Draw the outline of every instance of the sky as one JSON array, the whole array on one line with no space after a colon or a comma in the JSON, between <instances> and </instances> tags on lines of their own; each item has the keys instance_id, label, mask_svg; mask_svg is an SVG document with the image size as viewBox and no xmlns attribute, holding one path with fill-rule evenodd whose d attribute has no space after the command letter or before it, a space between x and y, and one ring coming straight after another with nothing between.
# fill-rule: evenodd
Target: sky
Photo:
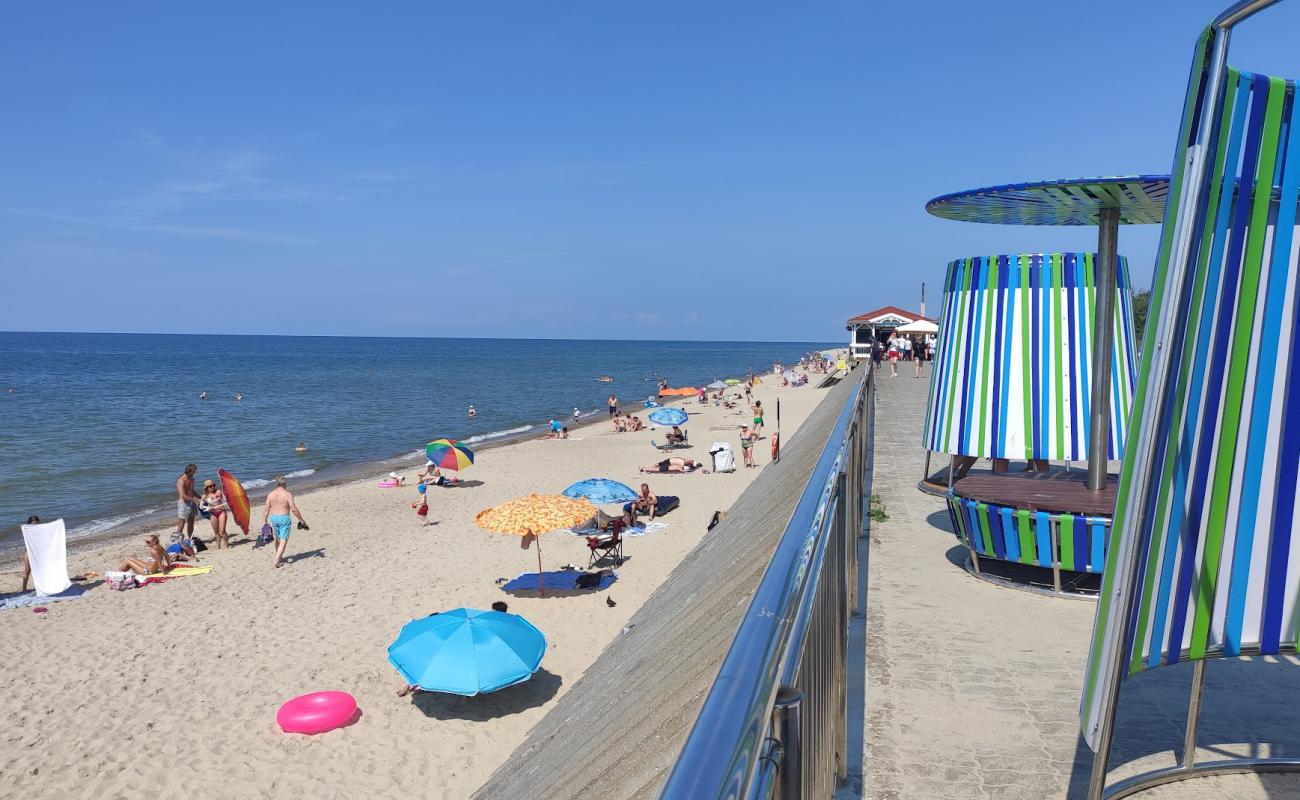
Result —
<instances>
[{"instance_id":1,"label":"sky","mask_svg":"<svg viewBox=\"0 0 1300 800\"><path fill-rule=\"evenodd\" d=\"M487 3L27 3L10 8L0 32L0 92L7 122L0 126L0 329L188 333L838 341L848 317L887 304L917 309L923 282L932 315L947 261L968 255L1095 248L1094 230L983 225L939 220L924 213L925 200L954 190L1048 178L1168 172L1195 37L1226 3L1197 0L1063 2L935 2ZM1300 7L1285 3L1242 25L1234 40L1232 63L1269 74L1300 75ZM1137 285L1149 285L1158 226L1133 226L1119 236Z\"/></svg>"}]
</instances>

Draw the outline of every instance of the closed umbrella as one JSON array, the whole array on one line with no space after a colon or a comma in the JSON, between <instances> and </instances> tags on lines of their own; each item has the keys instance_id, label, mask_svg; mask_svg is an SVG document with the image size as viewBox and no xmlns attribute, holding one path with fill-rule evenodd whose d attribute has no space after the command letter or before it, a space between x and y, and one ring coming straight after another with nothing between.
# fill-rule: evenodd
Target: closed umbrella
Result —
<instances>
[{"instance_id":1,"label":"closed umbrella","mask_svg":"<svg viewBox=\"0 0 1300 800\"><path fill-rule=\"evenodd\" d=\"M560 495L548 495L530 494L480 512L476 517L476 522L480 527L493 532L536 539L538 548L538 572L542 574L540 535L547 532L572 528L594 517L598 511L588 500L581 498L576 499ZM544 596L544 586L540 591Z\"/></svg>"},{"instance_id":2,"label":"closed umbrella","mask_svg":"<svg viewBox=\"0 0 1300 800\"><path fill-rule=\"evenodd\" d=\"M544 635L524 617L509 613L468 608L459 608L412 621L406 624L388 649L388 660L409 684L424 690L469 696L495 691L528 680L537 671L547 646Z\"/></svg>"},{"instance_id":3,"label":"closed umbrella","mask_svg":"<svg viewBox=\"0 0 1300 800\"><path fill-rule=\"evenodd\" d=\"M649 415L650 421L658 425L669 427L684 425L688 420L688 414L680 408L672 407L663 407L652 411Z\"/></svg>"},{"instance_id":4,"label":"closed umbrella","mask_svg":"<svg viewBox=\"0 0 1300 800\"><path fill-rule=\"evenodd\" d=\"M720 380L716 380L708 384L706 388L717 390L726 388L727 384Z\"/></svg>"},{"instance_id":5,"label":"closed umbrella","mask_svg":"<svg viewBox=\"0 0 1300 800\"><path fill-rule=\"evenodd\" d=\"M244 488L236 477L223 469L218 469L218 476L221 483L222 493L228 506L233 519L246 536L248 534L251 514L250 501Z\"/></svg>"},{"instance_id":6,"label":"closed umbrella","mask_svg":"<svg viewBox=\"0 0 1300 800\"><path fill-rule=\"evenodd\" d=\"M607 504L629 502L637 498L637 492L630 487L615 480L604 478L591 478L574 483L563 491L563 495L570 498L584 498L595 504Z\"/></svg>"}]
</instances>

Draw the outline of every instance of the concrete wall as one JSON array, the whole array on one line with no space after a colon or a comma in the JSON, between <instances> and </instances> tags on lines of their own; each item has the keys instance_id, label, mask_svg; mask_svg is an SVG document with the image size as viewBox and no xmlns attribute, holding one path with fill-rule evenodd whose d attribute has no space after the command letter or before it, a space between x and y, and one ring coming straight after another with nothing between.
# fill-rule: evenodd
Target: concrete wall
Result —
<instances>
[{"instance_id":1,"label":"concrete wall","mask_svg":"<svg viewBox=\"0 0 1300 800\"><path fill-rule=\"evenodd\" d=\"M584 675L477 793L473 798L603 798L653 798L682 746L771 555L855 380L837 384L783 449L781 462L763 467L763 474L745 491L723 521L666 580Z\"/></svg>"}]
</instances>

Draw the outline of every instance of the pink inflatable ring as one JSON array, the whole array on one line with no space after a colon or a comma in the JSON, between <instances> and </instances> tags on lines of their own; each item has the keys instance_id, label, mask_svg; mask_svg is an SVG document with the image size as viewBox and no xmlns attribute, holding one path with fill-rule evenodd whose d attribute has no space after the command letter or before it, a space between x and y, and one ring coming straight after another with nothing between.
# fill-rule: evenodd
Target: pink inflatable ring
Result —
<instances>
[{"instance_id":1,"label":"pink inflatable ring","mask_svg":"<svg viewBox=\"0 0 1300 800\"><path fill-rule=\"evenodd\" d=\"M350 722L357 713L357 705L354 697L348 693L339 691L322 691L308 694L294 698L284 703L278 710L276 719L283 731L291 733L314 734L322 733L342 726Z\"/></svg>"}]
</instances>

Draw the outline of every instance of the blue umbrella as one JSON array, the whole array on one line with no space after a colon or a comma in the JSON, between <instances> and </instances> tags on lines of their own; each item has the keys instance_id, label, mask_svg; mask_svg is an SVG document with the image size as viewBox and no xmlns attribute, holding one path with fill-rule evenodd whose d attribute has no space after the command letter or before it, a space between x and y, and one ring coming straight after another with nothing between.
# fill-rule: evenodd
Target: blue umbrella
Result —
<instances>
[{"instance_id":1,"label":"blue umbrella","mask_svg":"<svg viewBox=\"0 0 1300 800\"><path fill-rule=\"evenodd\" d=\"M664 407L651 412L649 416L650 421L656 424L669 427L683 425L688 421L688 417L687 413L679 408L673 407Z\"/></svg>"},{"instance_id":2,"label":"blue umbrella","mask_svg":"<svg viewBox=\"0 0 1300 800\"><path fill-rule=\"evenodd\" d=\"M571 498L585 498L594 503L599 504L627 502L633 500L638 496L635 490L620 482L605 478L591 478L573 484L563 491L564 495Z\"/></svg>"},{"instance_id":3,"label":"blue umbrella","mask_svg":"<svg viewBox=\"0 0 1300 800\"><path fill-rule=\"evenodd\" d=\"M465 607L408 622L388 649L388 660L408 683L427 691L436 691L468 696L495 691L528 680L538 668L546 649L545 636L523 617L509 613L466 608Z\"/></svg>"}]
</instances>

